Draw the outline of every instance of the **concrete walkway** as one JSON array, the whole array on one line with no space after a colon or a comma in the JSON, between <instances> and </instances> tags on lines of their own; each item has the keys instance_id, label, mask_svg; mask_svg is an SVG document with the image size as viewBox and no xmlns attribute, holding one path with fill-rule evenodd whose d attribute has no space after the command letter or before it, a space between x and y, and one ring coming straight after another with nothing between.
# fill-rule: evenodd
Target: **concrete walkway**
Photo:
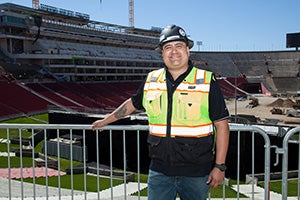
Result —
<instances>
[{"instance_id":1,"label":"concrete walkway","mask_svg":"<svg viewBox=\"0 0 300 200\"><path fill-rule=\"evenodd\" d=\"M245 195L251 199L252 199L252 190L254 190L254 199L257 200L264 200L265 191L264 188L254 185L254 189L253 189L251 184L242 184L244 185L239 185L239 191L240 193ZM282 195L278 193L271 191L270 192L270 199L273 200L282 200ZM295 197L288 197L288 200L296 200L299 198ZM232 187L236 192L238 189L237 185L233 185Z\"/></svg>"},{"instance_id":2,"label":"concrete walkway","mask_svg":"<svg viewBox=\"0 0 300 200\"><path fill-rule=\"evenodd\" d=\"M23 198L25 200L44 200L47 195L49 200L55 200L59 199L59 192L60 194L60 200L81 200L85 199L92 200L97 200L98 198L102 200L112 200L111 195L113 192L113 200L124 200L124 184L116 186L111 190L110 188L102 191L100 193L94 192L87 192L65 189L61 189L54 187L49 186L47 191L45 186L35 184L35 198L33 198L34 190L34 185L30 183L23 182L23 184L19 181L12 180L9 182L8 179L0 177L0 200L7 200L11 193L11 200L18 200ZM130 200L134 200L139 199L144 200L148 199L145 197L130 196L138 191L138 184L136 183L130 182L126 184L126 199ZM252 185L239 185L239 192L247 196L247 198L240 198L240 200L248 200L252 199ZM264 189L258 186L254 185L254 200L264 200ZM282 200L281 194L270 192L270 200ZM148 185L144 183L140 183L140 190L145 189ZM288 197L288 200L296 200L298 197ZM237 191L238 188L235 184L232 188ZM226 200L236 200L236 198L226 198ZM220 200L224 198L213 198L213 200ZM9 192L9 184L11 187Z\"/></svg>"},{"instance_id":3,"label":"concrete walkway","mask_svg":"<svg viewBox=\"0 0 300 200\"><path fill-rule=\"evenodd\" d=\"M124 184L119 185L115 187L111 190L110 188L102 191L98 194L97 192L87 192L65 189L53 187L48 186L48 190L46 190L46 187L41 185L36 184L34 189L34 185L30 183L23 182L23 186L20 181L12 180L9 182L8 179L0 177L0 200L7 200L10 194L13 200L18 200L22 199L29 200L33 200L34 192L35 188L35 200L44 200L47 195L49 200L57 200L60 192L61 200L70 200L72 199L77 200L81 200L85 199L92 200L100 199L102 200L111 199L111 195L113 192L113 199L124 199ZM136 193L138 190L138 184L136 183L130 182L126 184L126 193L128 196L128 199L137 199L137 197L130 197L129 195ZM144 189L148 186L144 183L140 183L140 190ZM11 187L9 192L9 184Z\"/></svg>"}]
</instances>

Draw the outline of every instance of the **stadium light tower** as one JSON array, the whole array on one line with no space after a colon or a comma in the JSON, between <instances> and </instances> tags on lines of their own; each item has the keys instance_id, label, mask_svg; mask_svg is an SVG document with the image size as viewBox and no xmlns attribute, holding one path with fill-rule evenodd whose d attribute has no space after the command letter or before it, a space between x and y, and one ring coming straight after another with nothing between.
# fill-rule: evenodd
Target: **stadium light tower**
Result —
<instances>
[{"instance_id":1,"label":"stadium light tower","mask_svg":"<svg viewBox=\"0 0 300 200\"><path fill-rule=\"evenodd\" d=\"M204 44L203 43L202 41L197 41L196 43L198 47L198 51L200 51L200 47Z\"/></svg>"}]
</instances>

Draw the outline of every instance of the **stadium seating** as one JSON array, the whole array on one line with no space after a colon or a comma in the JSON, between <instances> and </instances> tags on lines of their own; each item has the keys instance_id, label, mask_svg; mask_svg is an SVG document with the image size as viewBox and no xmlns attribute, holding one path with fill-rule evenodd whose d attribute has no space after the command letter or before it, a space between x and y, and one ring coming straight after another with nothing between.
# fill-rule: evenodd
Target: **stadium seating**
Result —
<instances>
[{"instance_id":1,"label":"stadium seating","mask_svg":"<svg viewBox=\"0 0 300 200\"><path fill-rule=\"evenodd\" d=\"M35 113L44 112L48 111L47 110L47 105L54 105L50 102L49 102L42 98L23 88L22 85L17 83L13 82L0 81L0 91L2 91L0 97L0 107L1 111L0 114L0 118L4 118L8 116L23 115L29 114L28 115Z\"/></svg>"}]
</instances>

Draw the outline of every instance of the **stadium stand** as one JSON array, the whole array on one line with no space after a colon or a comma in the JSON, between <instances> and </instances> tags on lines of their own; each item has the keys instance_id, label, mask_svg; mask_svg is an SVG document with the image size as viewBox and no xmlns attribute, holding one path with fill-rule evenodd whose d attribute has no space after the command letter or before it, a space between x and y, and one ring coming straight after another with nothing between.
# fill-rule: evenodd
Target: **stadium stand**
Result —
<instances>
[{"instance_id":1,"label":"stadium stand","mask_svg":"<svg viewBox=\"0 0 300 200\"><path fill-rule=\"evenodd\" d=\"M46 112L47 110L47 105L51 105L51 103L43 99L29 91L25 90L21 85L20 83L11 82L5 81L0 81L0 92L1 90L0 101L1 108L0 117L2 118L6 118L10 116L16 116L20 115L20 116L33 114L37 113Z\"/></svg>"},{"instance_id":2,"label":"stadium stand","mask_svg":"<svg viewBox=\"0 0 300 200\"><path fill-rule=\"evenodd\" d=\"M53 13L49 11L46 4L37 9L26 7L11 3L2 3L0 7L1 11L0 16L0 45L1 85L0 117L20 115L39 112L46 112L49 107L55 107L65 110L91 110L99 112L105 112L113 109L135 92L141 82L149 71L162 67L163 63L160 54L154 50L159 39L160 28L149 30L123 26L90 20L87 15L80 17L62 12ZM213 71L217 76L223 93L226 98L230 98L238 96L244 96L250 93L264 93L270 95L299 94L300 51L227 52L215 52L191 51L191 58L196 66Z\"/></svg>"}]
</instances>

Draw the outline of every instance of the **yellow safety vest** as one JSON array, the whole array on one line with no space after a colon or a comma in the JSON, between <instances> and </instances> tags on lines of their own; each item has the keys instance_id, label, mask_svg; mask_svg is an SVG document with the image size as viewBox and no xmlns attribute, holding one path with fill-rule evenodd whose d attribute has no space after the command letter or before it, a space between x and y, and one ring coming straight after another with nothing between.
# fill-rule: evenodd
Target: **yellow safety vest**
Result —
<instances>
[{"instance_id":1,"label":"yellow safety vest","mask_svg":"<svg viewBox=\"0 0 300 200\"><path fill-rule=\"evenodd\" d=\"M193 67L191 71L184 80L183 82L178 85L173 95L171 127L171 137L179 136L184 137L192 137L196 138L206 136L213 133L213 124L209 117L209 94L212 72ZM166 79L166 72L164 68L149 72L144 88L143 105L148 116L149 124L149 133L156 136L166 137L167 125L167 111L168 103Z\"/></svg>"}]
</instances>

